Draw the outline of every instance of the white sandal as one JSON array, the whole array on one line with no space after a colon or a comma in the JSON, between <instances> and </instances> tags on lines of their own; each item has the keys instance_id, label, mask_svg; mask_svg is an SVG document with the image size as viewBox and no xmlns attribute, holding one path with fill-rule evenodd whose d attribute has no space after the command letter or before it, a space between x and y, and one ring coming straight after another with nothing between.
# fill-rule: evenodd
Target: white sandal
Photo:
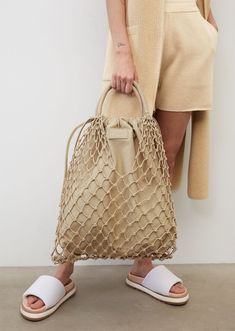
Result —
<instances>
[{"instance_id":1,"label":"white sandal","mask_svg":"<svg viewBox=\"0 0 235 331\"><path fill-rule=\"evenodd\" d=\"M73 295L75 294L76 288L75 284L71 278L68 284L64 285L60 280L53 276L47 275L41 275L35 280L27 290L23 293L21 306L20 307L20 312L24 318L31 320L41 320L47 317L56 311L60 305ZM27 295L33 295L38 297L44 302L44 306L40 308L36 309L31 308L27 303Z\"/></svg>"},{"instance_id":2,"label":"white sandal","mask_svg":"<svg viewBox=\"0 0 235 331\"><path fill-rule=\"evenodd\" d=\"M187 290L183 293L178 294L170 292L170 288L178 282L183 283L183 281L163 265L158 265L151 269L145 277L142 277L134 275L129 272L125 280L126 284L134 288L142 291L165 303L178 305L185 304L189 299L189 295Z\"/></svg>"}]
</instances>

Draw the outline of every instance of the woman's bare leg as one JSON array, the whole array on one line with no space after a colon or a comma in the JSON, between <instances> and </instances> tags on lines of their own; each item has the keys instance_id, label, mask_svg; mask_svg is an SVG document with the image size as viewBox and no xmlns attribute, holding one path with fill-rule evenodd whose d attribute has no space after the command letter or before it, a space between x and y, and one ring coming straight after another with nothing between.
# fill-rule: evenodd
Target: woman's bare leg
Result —
<instances>
[{"instance_id":1,"label":"woman's bare leg","mask_svg":"<svg viewBox=\"0 0 235 331\"><path fill-rule=\"evenodd\" d=\"M73 272L74 268L74 263L66 262L62 264L59 264L56 271L55 276L57 278L65 285L69 282L70 277ZM27 302L32 309L36 309L41 307L45 304L44 303L42 300L35 296L28 296Z\"/></svg>"},{"instance_id":2,"label":"woman's bare leg","mask_svg":"<svg viewBox=\"0 0 235 331\"><path fill-rule=\"evenodd\" d=\"M189 120L190 120L191 112L176 112L157 110L154 115L158 122L161 130L168 163L171 180L172 180L176 156L180 148ZM151 258L139 258L135 259L131 269L131 273L143 277L154 267ZM170 291L173 293L183 293L186 288L181 284L178 283L172 286Z\"/></svg>"}]
</instances>

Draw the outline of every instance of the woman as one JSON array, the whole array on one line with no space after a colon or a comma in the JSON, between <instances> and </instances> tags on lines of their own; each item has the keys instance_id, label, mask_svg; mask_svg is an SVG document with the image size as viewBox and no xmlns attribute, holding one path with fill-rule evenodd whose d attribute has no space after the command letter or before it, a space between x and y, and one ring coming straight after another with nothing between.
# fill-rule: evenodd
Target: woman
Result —
<instances>
[{"instance_id":1,"label":"woman","mask_svg":"<svg viewBox=\"0 0 235 331\"><path fill-rule=\"evenodd\" d=\"M196 3L196 0L165 0L164 7L164 36L158 86L155 101L155 108L153 114L159 123L161 130L168 162L171 179L172 182L176 157L182 145L188 123L193 111L204 111L212 109L212 85L213 59L216 43L218 28L208 1ZM140 61L137 53L141 43L133 39L133 33L139 20L130 13L132 6L137 6L138 2L119 0L106 0L107 4L108 16L113 45L112 60L109 49L106 55L106 65L103 77L104 81L110 79L110 62L112 68L111 85L116 91L127 94L131 94L133 80L139 81L148 96L146 85L147 78L143 78L145 66L141 68ZM128 275L129 285L135 287L136 282L141 281L146 275L150 276L150 270L156 269L155 276L152 271L152 282L157 282L156 276L164 277L164 273L157 273L158 266L154 267L150 259L136 259ZM188 300L187 289L182 282L176 282L169 290L174 296L185 297L184 303ZM200 5L208 6L207 22L203 17L199 9ZM148 6L148 12L154 9L151 1L142 1L143 6ZM143 32L147 43L151 42L152 35L147 30ZM136 70L135 59L139 62ZM141 33L139 23L137 33ZM142 13L146 10L142 6ZM164 269L167 275L169 270ZM154 289L156 284L151 284ZM150 294L154 296L153 290ZM128 22L128 29L125 27ZM164 278L159 281L164 282ZM139 289L145 290L141 286Z\"/></svg>"},{"instance_id":2,"label":"woman","mask_svg":"<svg viewBox=\"0 0 235 331\"><path fill-rule=\"evenodd\" d=\"M193 113L205 113L204 111L212 109L212 66L218 28L212 13L208 0L200 0L196 4L196 0L106 0L110 32L103 78L104 85L109 84L121 95L125 104L131 100L133 80L138 81L147 99L148 106L159 123L163 138L171 179L173 181L176 159L182 145L189 120ZM170 303L169 298L174 298L176 303L181 304L186 303L189 297L187 289L181 280L164 266L154 266L151 259L136 259L126 279L128 284L145 292L163 301ZM73 274L74 263L66 262L59 265L55 276L50 279L57 279L57 284L53 283L44 295L46 299L49 292L53 292L52 286L66 286L63 295L68 297L74 293L75 286L69 277ZM50 307L37 295L26 295L23 317L35 319L36 308L39 313ZM148 291L140 283L148 278ZM157 289L164 290L169 295L156 294ZM57 309L56 308L43 315L40 319L47 317ZM159 13L162 9L164 18ZM28 316L24 311L28 310ZM204 17L200 14L204 13Z\"/></svg>"}]
</instances>

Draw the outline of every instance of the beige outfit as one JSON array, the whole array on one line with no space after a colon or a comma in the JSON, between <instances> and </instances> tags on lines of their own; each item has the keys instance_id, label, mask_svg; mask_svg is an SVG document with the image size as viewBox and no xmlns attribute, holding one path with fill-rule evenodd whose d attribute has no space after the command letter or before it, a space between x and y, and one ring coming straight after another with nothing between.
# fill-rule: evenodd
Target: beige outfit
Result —
<instances>
[{"instance_id":1,"label":"beige outfit","mask_svg":"<svg viewBox=\"0 0 235 331\"><path fill-rule=\"evenodd\" d=\"M217 31L201 14L195 0L167 0L165 4L165 10L164 29L165 33L164 38L163 52L159 83L155 107L158 109L169 111L184 111L207 110L212 110L213 88L213 63L217 40Z\"/></svg>"},{"instance_id":2,"label":"beige outfit","mask_svg":"<svg viewBox=\"0 0 235 331\"><path fill-rule=\"evenodd\" d=\"M166 0L126 0L126 20L128 33L130 40L135 64L138 75L138 83L146 99L148 111L152 114L155 109L156 98L159 82L164 42L164 32L165 6ZM189 137L190 141L190 151L187 166L187 189L188 197L195 199L205 199L208 197L209 171L209 144L210 120L212 111L192 111L191 130ZM128 96L123 93L112 93L112 97L106 99L104 113L108 115L119 114L119 116L134 116L138 115L139 104L135 97ZM101 91L110 84L113 70L114 53L111 32L108 27L106 53L102 78ZM182 177L184 154L185 138L177 155L172 183L172 190L179 189ZM197 0L197 4L203 19L207 20L210 9L211 0ZM206 22L203 23L204 28L203 33L207 38L210 49L215 42L214 37L208 33L210 28L206 29ZM204 74L200 73L200 80ZM207 47L204 51L208 52L208 44Z\"/></svg>"}]
</instances>

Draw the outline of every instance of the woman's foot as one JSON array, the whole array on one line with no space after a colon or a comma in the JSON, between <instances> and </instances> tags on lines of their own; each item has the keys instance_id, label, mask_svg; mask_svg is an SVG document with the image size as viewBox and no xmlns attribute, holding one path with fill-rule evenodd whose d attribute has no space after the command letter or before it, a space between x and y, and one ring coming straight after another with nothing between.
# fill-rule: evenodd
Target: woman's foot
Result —
<instances>
[{"instance_id":1,"label":"woman's foot","mask_svg":"<svg viewBox=\"0 0 235 331\"><path fill-rule=\"evenodd\" d=\"M152 263L152 259L150 258L146 258L140 259L142 258L138 259L135 259L134 263L130 271L131 273L131 274L142 277L145 277L150 270L155 267ZM179 294L183 293L188 289L181 283L177 283L171 287L170 292L172 293Z\"/></svg>"},{"instance_id":2,"label":"woman's foot","mask_svg":"<svg viewBox=\"0 0 235 331\"><path fill-rule=\"evenodd\" d=\"M59 265L55 275L54 277L55 277L58 279L65 285L70 282L70 277L73 272L74 266L74 264L69 262L65 262L65 263ZM29 295L27 298L27 302L31 309L36 309L40 308L44 306L44 302L36 296Z\"/></svg>"}]
</instances>

